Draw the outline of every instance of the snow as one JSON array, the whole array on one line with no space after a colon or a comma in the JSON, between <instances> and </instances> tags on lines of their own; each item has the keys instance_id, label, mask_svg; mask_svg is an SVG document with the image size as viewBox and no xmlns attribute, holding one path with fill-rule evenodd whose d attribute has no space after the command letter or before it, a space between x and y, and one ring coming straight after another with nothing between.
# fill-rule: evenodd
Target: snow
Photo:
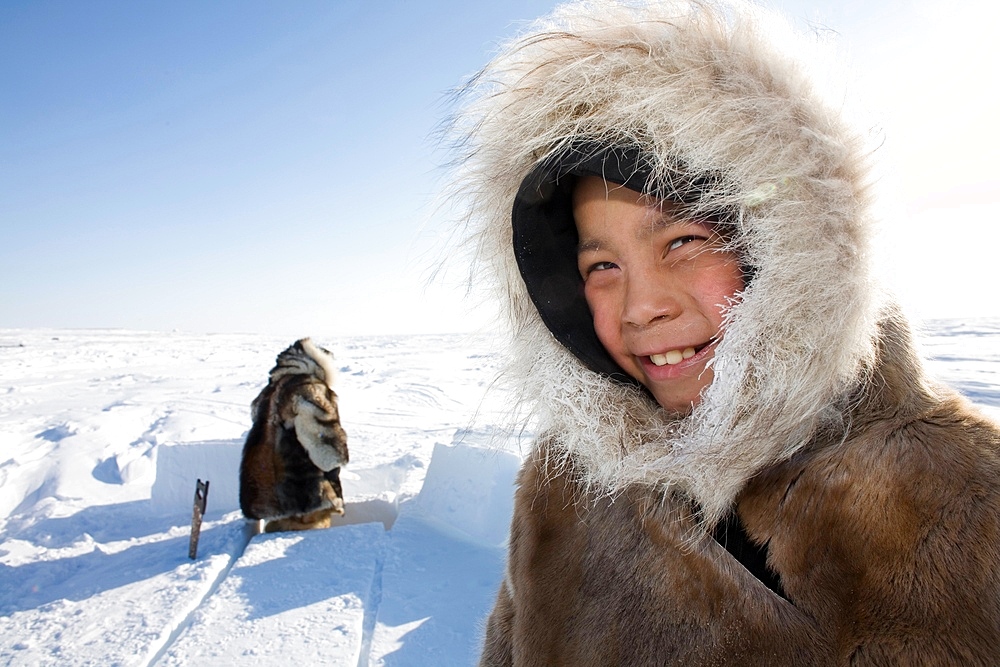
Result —
<instances>
[{"instance_id":1,"label":"snow","mask_svg":"<svg viewBox=\"0 0 1000 667\"><path fill-rule=\"evenodd\" d=\"M509 400L494 383L500 360L489 337L454 335L316 339L335 354L342 421L349 437L351 462L342 475L348 513L329 530L264 535L238 512L237 469L251 401L263 385L276 354L293 341L258 335L206 335L125 331L0 329L0 663L16 665L121 665L282 664L319 659L327 665L467 665L475 662L481 630L502 576L515 473L533 435L529 429L508 436ZM1000 319L931 322L920 336L932 370L996 418L1000 412ZM197 559L188 559L191 508L197 479L211 481Z\"/></svg>"}]
</instances>

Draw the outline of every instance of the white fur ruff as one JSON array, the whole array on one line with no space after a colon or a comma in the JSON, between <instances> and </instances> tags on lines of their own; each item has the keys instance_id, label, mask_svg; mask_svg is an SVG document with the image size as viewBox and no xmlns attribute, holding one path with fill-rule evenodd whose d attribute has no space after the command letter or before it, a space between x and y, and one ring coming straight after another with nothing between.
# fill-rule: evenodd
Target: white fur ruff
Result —
<instances>
[{"instance_id":1,"label":"white fur ruff","mask_svg":"<svg viewBox=\"0 0 1000 667\"><path fill-rule=\"evenodd\" d=\"M310 338L305 338L300 341L303 349L321 371L319 375L329 388L333 389L335 378L334 360L331 354L314 344Z\"/></svg>"},{"instance_id":2,"label":"white fur ruff","mask_svg":"<svg viewBox=\"0 0 1000 667\"><path fill-rule=\"evenodd\" d=\"M506 374L543 431L553 435L565 457L572 457L592 487L613 494L633 483L686 494L699 503L707 520L717 520L752 474L790 455L807 442L873 359L878 304L869 268L870 205L867 190L869 148L864 137L843 121L843 98L830 98L815 86L809 50L781 24L744 2L667 2L640 4L593 2L566 6L510 45L465 90L466 103L454 126L464 151L456 194L467 204L464 224L476 252L478 272L496 286L498 302L506 304L512 335L512 362ZM550 335L529 299L515 263L511 241L510 209L519 184L540 158L579 140L638 144L655 159L659 175L681 162L692 172L720 176L721 186L703 202L708 208L737 210L740 218L732 247L756 273L742 300L728 311L725 335L715 354L714 381L691 416L676 421L640 392L589 371Z\"/></svg>"}]
</instances>

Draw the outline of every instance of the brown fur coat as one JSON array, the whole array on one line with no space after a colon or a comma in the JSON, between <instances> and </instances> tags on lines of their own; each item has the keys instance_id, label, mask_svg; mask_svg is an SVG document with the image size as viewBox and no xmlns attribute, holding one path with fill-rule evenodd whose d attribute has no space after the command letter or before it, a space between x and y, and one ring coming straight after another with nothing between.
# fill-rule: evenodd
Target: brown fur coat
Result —
<instances>
[{"instance_id":1,"label":"brown fur coat","mask_svg":"<svg viewBox=\"0 0 1000 667\"><path fill-rule=\"evenodd\" d=\"M870 172L873 140L849 116L848 96L825 87L825 61L780 22L741 0L668 0L621 2L594 0L564 6L507 46L469 86L455 126L461 150L457 197L467 205L463 220L477 260L476 285L493 284L511 328L510 366L504 374L542 436L521 472L512 527L508 571L487 627L482 665L767 665L1000 664L1000 434L961 398L926 378L905 321L872 278L870 241L875 218ZM668 415L645 392L595 371L556 340L541 317L517 265L511 232L512 207L526 176L551 157L580 144L634 147L649 162L651 191L666 191L679 170L687 183L703 183L692 213L725 212L725 237L749 276L745 291L725 308L724 335L715 351L712 382L690 415Z\"/></svg>"},{"instance_id":2,"label":"brown fur coat","mask_svg":"<svg viewBox=\"0 0 1000 667\"><path fill-rule=\"evenodd\" d=\"M306 338L298 341L279 354L267 384L251 405L253 423L244 445L240 469L240 506L246 518L266 520L266 532L330 527L332 514L344 514L343 493L339 475L341 466L346 465L349 459L347 436L340 422L337 396L332 387L334 379L333 359L329 352Z\"/></svg>"},{"instance_id":3,"label":"brown fur coat","mask_svg":"<svg viewBox=\"0 0 1000 667\"><path fill-rule=\"evenodd\" d=\"M768 546L770 568L778 575L787 600L763 585L699 525L687 504L634 485L612 498L587 491L574 467L553 463L550 443L542 442L520 472L507 573L489 622L481 665L994 665L1000 658L1000 434L957 395L931 393L910 382L914 369L905 338L900 342L888 337L875 374L852 410L849 434L820 433L793 457L758 473L740 494L735 507L752 541Z\"/></svg>"}]
</instances>

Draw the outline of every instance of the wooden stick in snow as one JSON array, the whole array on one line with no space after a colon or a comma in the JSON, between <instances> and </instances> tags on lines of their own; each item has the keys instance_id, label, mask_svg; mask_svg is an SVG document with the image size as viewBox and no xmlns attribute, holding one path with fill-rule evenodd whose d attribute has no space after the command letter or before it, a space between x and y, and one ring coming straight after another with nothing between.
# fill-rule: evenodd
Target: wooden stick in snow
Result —
<instances>
[{"instance_id":1,"label":"wooden stick in snow","mask_svg":"<svg viewBox=\"0 0 1000 667\"><path fill-rule=\"evenodd\" d=\"M203 481L198 478L194 497L192 521L189 548L189 558L193 560L196 558L202 520L207 504L207 498L209 486L209 480Z\"/></svg>"}]
</instances>

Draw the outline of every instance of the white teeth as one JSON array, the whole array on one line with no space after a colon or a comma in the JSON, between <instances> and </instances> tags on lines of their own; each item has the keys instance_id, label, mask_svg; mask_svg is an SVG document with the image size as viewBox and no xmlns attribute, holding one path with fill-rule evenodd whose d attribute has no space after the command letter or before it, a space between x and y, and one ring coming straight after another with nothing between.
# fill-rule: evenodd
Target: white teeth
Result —
<instances>
[{"instance_id":1,"label":"white teeth","mask_svg":"<svg viewBox=\"0 0 1000 667\"><path fill-rule=\"evenodd\" d=\"M669 365L675 365L683 360L683 355L681 351L677 350L671 350L666 353L666 363Z\"/></svg>"},{"instance_id":2,"label":"white teeth","mask_svg":"<svg viewBox=\"0 0 1000 667\"><path fill-rule=\"evenodd\" d=\"M671 350L664 354L656 354L650 355L650 359L655 366L671 365L675 365L679 363L683 360L691 358L696 354L696 350L692 347L688 347L683 350Z\"/></svg>"}]
</instances>

